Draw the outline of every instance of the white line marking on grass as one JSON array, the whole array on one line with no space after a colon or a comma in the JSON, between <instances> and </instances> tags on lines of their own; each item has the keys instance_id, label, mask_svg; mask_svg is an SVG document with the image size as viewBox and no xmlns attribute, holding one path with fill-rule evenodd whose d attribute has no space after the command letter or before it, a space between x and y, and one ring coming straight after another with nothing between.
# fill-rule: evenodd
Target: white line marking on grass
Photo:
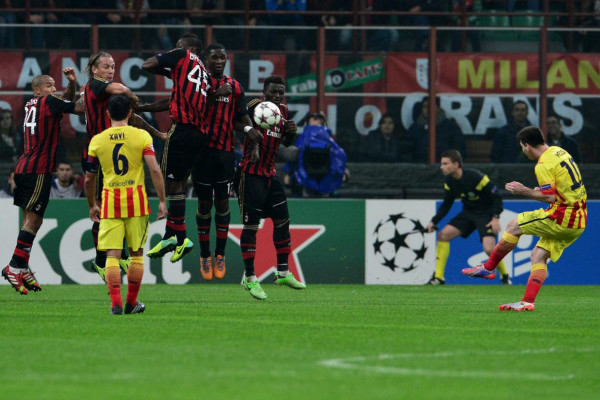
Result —
<instances>
[{"instance_id":1,"label":"white line marking on grass","mask_svg":"<svg viewBox=\"0 0 600 400\"><path fill-rule=\"evenodd\" d=\"M425 353L414 353L382 354L370 357L353 357L323 360L317 363L322 366L341 369L366 371L375 373L411 376L429 376L455 378L489 378L512 379L522 379L540 381L552 381L573 379L575 374L559 375L553 375L545 373L530 373L501 371L441 370L435 370L416 368L389 367L378 365L365 365L369 363L385 360L401 359L446 358L468 355L481 356L513 356L537 354L551 354L564 351L584 353L599 352L599 348L586 348L566 349L558 351L554 348L546 349L529 349L504 351L500 350L482 351L456 351Z\"/></svg>"}]
</instances>

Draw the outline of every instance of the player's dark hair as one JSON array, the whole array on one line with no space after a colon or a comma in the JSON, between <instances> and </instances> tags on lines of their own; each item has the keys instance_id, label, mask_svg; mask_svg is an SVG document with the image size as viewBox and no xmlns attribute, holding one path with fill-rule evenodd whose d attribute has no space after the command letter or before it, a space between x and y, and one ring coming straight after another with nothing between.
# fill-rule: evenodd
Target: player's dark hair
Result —
<instances>
[{"instance_id":1,"label":"player's dark hair","mask_svg":"<svg viewBox=\"0 0 600 400\"><path fill-rule=\"evenodd\" d=\"M270 83L277 84L281 84L285 86L285 81L281 76L277 75L271 75L265 79L263 89L266 91Z\"/></svg>"},{"instance_id":2,"label":"player's dark hair","mask_svg":"<svg viewBox=\"0 0 600 400\"><path fill-rule=\"evenodd\" d=\"M104 57L108 57L112 58L112 56L108 53L104 51L101 51L91 56L86 66L83 71L84 74L87 74L89 79L93 79L94 75L92 71L92 67L98 65L100 58Z\"/></svg>"},{"instance_id":3,"label":"player's dark hair","mask_svg":"<svg viewBox=\"0 0 600 400\"><path fill-rule=\"evenodd\" d=\"M517 104L521 104L525 105L527 112L529 107L528 105L525 101L521 100L517 100L519 101L514 102L512 108L513 111L514 109Z\"/></svg>"},{"instance_id":4,"label":"player's dark hair","mask_svg":"<svg viewBox=\"0 0 600 400\"><path fill-rule=\"evenodd\" d=\"M213 50L222 50L226 51L226 49L224 45L215 42L215 43L210 44L205 50L205 51L207 55Z\"/></svg>"},{"instance_id":5,"label":"player's dark hair","mask_svg":"<svg viewBox=\"0 0 600 400\"><path fill-rule=\"evenodd\" d=\"M52 78L48 75L38 75L40 76L36 76L32 81L31 85L33 89L40 87L47 78Z\"/></svg>"},{"instance_id":6,"label":"player's dark hair","mask_svg":"<svg viewBox=\"0 0 600 400\"><path fill-rule=\"evenodd\" d=\"M524 128L516 134L517 139L520 143L527 144L533 147L537 147L537 146L545 144L544 136L540 128L535 126L530 126Z\"/></svg>"},{"instance_id":7,"label":"player's dark hair","mask_svg":"<svg viewBox=\"0 0 600 400\"><path fill-rule=\"evenodd\" d=\"M130 100L126 97L122 95L114 95L109 99L108 104L108 109L111 119L117 121L121 121L127 119L127 117L131 108L131 104Z\"/></svg>"},{"instance_id":8,"label":"player's dark hair","mask_svg":"<svg viewBox=\"0 0 600 400\"><path fill-rule=\"evenodd\" d=\"M182 35L179 39L181 41L185 48L191 49L191 48L195 49L194 53L198 53L201 51L202 47L202 42L198 36L199 35L197 35L193 33L187 33Z\"/></svg>"},{"instance_id":9,"label":"player's dark hair","mask_svg":"<svg viewBox=\"0 0 600 400\"><path fill-rule=\"evenodd\" d=\"M454 149L450 149L445 151L441 153L441 158L449 158L452 162L453 163L458 163L459 167L462 168L463 166L463 162L462 157L459 151Z\"/></svg>"}]
</instances>

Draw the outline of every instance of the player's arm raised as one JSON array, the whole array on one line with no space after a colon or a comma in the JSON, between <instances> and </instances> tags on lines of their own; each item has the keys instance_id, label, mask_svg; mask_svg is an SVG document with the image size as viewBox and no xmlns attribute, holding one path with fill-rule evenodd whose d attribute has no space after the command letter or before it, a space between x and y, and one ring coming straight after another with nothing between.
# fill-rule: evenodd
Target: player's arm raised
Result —
<instances>
[{"instance_id":1,"label":"player's arm raised","mask_svg":"<svg viewBox=\"0 0 600 400\"><path fill-rule=\"evenodd\" d=\"M155 187L159 201L159 206L158 219L162 219L166 216L167 212L165 193L164 180L161 171L154 154L145 154L144 159L148 167L154 187Z\"/></svg>"},{"instance_id":2,"label":"player's arm raised","mask_svg":"<svg viewBox=\"0 0 600 400\"><path fill-rule=\"evenodd\" d=\"M68 79L69 83L62 97L65 100L74 101L77 87L77 76L73 67L67 67L62 70L64 75Z\"/></svg>"},{"instance_id":3,"label":"player's arm raised","mask_svg":"<svg viewBox=\"0 0 600 400\"><path fill-rule=\"evenodd\" d=\"M160 75L162 75L170 78L170 71L161 66L156 56L154 56L144 61L142 65L142 69L153 74Z\"/></svg>"}]
</instances>

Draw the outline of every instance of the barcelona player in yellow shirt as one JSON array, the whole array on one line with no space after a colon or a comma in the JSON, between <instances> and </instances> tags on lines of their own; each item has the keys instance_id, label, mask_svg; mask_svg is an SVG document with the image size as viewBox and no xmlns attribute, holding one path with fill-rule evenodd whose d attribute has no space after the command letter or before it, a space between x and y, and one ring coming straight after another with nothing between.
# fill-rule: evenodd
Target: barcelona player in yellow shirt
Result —
<instances>
[{"instance_id":1,"label":"barcelona player in yellow shirt","mask_svg":"<svg viewBox=\"0 0 600 400\"><path fill-rule=\"evenodd\" d=\"M100 223L98 242L98 249L107 252L106 271L106 280L112 304L111 314L123 314L123 309L120 286L121 282L119 260L123 246L123 239L126 238L131 256L131 262L128 273L128 288L124 314L142 313L146 307L137 298L144 270L143 249L147 238L148 220L150 212L144 181L144 160L148 166L159 200L158 219L164 218L166 214L166 202L163 178L156 159L151 137L148 132L126 125L132 113L130 100L121 95L110 97L107 111L111 120L111 127L93 137L89 145L88 154L91 170L86 173L85 184L90 216L93 221ZM100 207L95 201L95 184L98 167L103 171L103 187Z\"/></svg>"},{"instance_id":2,"label":"barcelona player in yellow shirt","mask_svg":"<svg viewBox=\"0 0 600 400\"><path fill-rule=\"evenodd\" d=\"M578 167L569 153L560 147L547 145L539 128L531 126L523 129L516 136L525 155L532 160L537 160L535 172L539 187L529 188L518 182L509 182L504 186L509 192L551 204L548 208L521 213L518 217L509 223L501 239L495 247L488 261L473 268L463 269L463 273L469 276L485 278L494 273L496 266L509 252L513 250L522 234L534 235L540 238L531 254L531 272L523 298L520 302L504 304L499 307L501 311L533 311L536 297L547 276L547 262L550 258L554 263L559 259L565 249L575 241L583 232L586 226L587 216L586 200L587 196Z\"/></svg>"}]
</instances>

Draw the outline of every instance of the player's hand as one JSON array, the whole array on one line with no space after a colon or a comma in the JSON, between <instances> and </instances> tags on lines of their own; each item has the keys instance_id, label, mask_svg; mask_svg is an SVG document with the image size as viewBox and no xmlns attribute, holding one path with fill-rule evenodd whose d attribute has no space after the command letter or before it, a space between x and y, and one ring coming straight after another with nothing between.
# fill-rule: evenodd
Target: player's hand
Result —
<instances>
[{"instance_id":1,"label":"player's hand","mask_svg":"<svg viewBox=\"0 0 600 400\"><path fill-rule=\"evenodd\" d=\"M263 133L258 130L254 128L252 128L245 134L252 143L257 144L261 143L263 139Z\"/></svg>"},{"instance_id":2,"label":"player's hand","mask_svg":"<svg viewBox=\"0 0 600 400\"><path fill-rule=\"evenodd\" d=\"M70 67L66 67L63 69L63 73L66 78L71 82L76 82L77 80L77 76L75 71L74 68Z\"/></svg>"},{"instance_id":3,"label":"player's hand","mask_svg":"<svg viewBox=\"0 0 600 400\"><path fill-rule=\"evenodd\" d=\"M227 96L232 93L232 86L228 83L226 83L215 90L214 94L217 96Z\"/></svg>"},{"instance_id":4,"label":"player's hand","mask_svg":"<svg viewBox=\"0 0 600 400\"><path fill-rule=\"evenodd\" d=\"M157 219L160 220L166 217L167 213L167 207L165 202L159 202L159 210L157 215Z\"/></svg>"},{"instance_id":5,"label":"player's hand","mask_svg":"<svg viewBox=\"0 0 600 400\"><path fill-rule=\"evenodd\" d=\"M295 133L297 130L297 126L294 120L284 120L284 127L287 133Z\"/></svg>"},{"instance_id":6,"label":"player's hand","mask_svg":"<svg viewBox=\"0 0 600 400\"><path fill-rule=\"evenodd\" d=\"M90 219L94 222L100 222L100 217L99 219L100 212L100 208L97 206L99 205L95 205L89 209L89 215Z\"/></svg>"},{"instance_id":7,"label":"player's hand","mask_svg":"<svg viewBox=\"0 0 600 400\"><path fill-rule=\"evenodd\" d=\"M511 193L512 194L521 194L525 192L527 188L522 184L520 182L512 181L514 182L510 182L505 185L505 189Z\"/></svg>"},{"instance_id":8,"label":"player's hand","mask_svg":"<svg viewBox=\"0 0 600 400\"><path fill-rule=\"evenodd\" d=\"M501 230L500 220L497 218L492 218L488 224L486 224L486 227L491 227L492 231L496 236Z\"/></svg>"},{"instance_id":9,"label":"player's hand","mask_svg":"<svg viewBox=\"0 0 600 400\"><path fill-rule=\"evenodd\" d=\"M425 228L425 229L427 233L431 233L437 230L438 227L432 222L430 221Z\"/></svg>"},{"instance_id":10,"label":"player's hand","mask_svg":"<svg viewBox=\"0 0 600 400\"><path fill-rule=\"evenodd\" d=\"M259 146L255 144L250 154L249 162L252 163L256 163L260 159Z\"/></svg>"}]
</instances>

